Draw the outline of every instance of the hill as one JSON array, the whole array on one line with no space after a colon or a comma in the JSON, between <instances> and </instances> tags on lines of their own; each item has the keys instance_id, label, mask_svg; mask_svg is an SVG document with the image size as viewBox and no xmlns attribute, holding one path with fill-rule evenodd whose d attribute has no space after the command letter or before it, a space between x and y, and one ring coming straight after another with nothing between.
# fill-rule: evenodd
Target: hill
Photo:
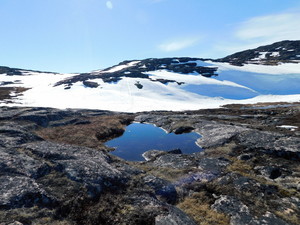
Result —
<instances>
[{"instance_id":1,"label":"hill","mask_svg":"<svg viewBox=\"0 0 300 225\"><path fill-rule=\"evenodd\" d=\"M251 49L235 53L231 55L215 60L218 62L227 62L233 65L241 66L245 64L254 64L273 65L277 65L280 63L286 63L293 62L300 63L300 41L291 41L285 40L287 41L282 41L274 43L269 45L263 46L253 49Z\"/></svg>"},{"instance_id":2,"label":"hill","mask_svg":"<svg viewBox=\"0 0 300 225\"><path fill-rule=\"evenodd\" d=\"M19 106L30 106L63 108L83 108L130 112L158 110L195 110L203 108L217 108L227 104L240 104L281 101L300 101L300 95L300 64L298 59L299 54L299 41L285 41L245 51L217 60L197 58L180 57L123 61L117 65L101 70L97 70L80 74L61 74L8 68L2 66L0 78L0 105Z\"/></svg>"}]
</instances>

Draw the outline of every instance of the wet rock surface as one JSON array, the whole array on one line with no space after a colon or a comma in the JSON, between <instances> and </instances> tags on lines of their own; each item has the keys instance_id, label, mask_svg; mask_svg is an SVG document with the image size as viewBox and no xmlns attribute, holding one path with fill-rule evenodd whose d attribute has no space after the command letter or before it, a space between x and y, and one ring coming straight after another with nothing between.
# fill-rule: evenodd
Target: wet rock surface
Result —
<instances>
[{"instance_id":1,"label":"wet rock surface","mask_svg":"<svg viewBox=\"0 0 300 225\"><path fill-rule=\"evenodd\" d=\"M230 106L221 109L179 112L151 112L128 115L96 110L61 110L46 108L0 108L0 224L169 224L256 224L300 224L300 166L299 161L300 143L299 131L278 128L282 125L292 125L300 127L300 108L298 104L280 104L275 107L241 106ZM153 123L169 132L182 133L194 130L202 135L197 141L204 151L187 155L176 149L170 152L153 150L143 153L147 161L139 162L129 162L108 154L109 149L100 143L119 135L133 119L139 122ZM82 141L71 138L81 131L84 138L98 143L96 149Z\"/></svg>"}]
</instances>

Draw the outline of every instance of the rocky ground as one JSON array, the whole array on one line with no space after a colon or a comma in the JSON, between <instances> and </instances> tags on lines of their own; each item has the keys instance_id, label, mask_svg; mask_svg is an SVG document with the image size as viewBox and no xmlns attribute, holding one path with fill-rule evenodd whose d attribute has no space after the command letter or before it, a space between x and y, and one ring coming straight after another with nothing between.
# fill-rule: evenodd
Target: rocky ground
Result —
<instances>
[{"instance_id":1,"label":"rocky ground","mask_svg":"<svg viewBox=\"0 0 300 225\"><path fill-rule=\"evenodd\" d=\"M223 108L181 112L149 112L134 114L126 114L92 110L61 110L46 108L0 108L0 225L27 224L155 224L161 225L170 224L210 224L263 225L300 224L300 129L300 104L278 103L279 104L243 105L227 106ZM193 130L201 134L202 138L197 141L204 151L188 155L183 154L179 151L164 152L160 151L150 151L146 153L150 161L138 162L129 162L108 154L110 150L102 143L122 134L126 126L133 121L156 124L169 132L181 133ZM295 127L281 127L288 124Z\"/></svg>"}]
</instances>

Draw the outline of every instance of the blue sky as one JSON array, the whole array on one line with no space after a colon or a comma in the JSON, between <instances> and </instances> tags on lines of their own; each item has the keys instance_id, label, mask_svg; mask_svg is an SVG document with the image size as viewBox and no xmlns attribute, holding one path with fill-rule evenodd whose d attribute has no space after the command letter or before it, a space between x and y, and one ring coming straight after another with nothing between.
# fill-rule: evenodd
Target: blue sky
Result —
<instances>
[{"instance_id":1,"label":"blue sky","mask_svg":"<svg viewBox=\"0 0 300 225\"><path fill-rule=\"evenodd\" d=\"M188 56L190 57L219 58L235 52L282 40L300 40L300 0L294 0L137 0L0 0L0 65L21 68L61 72L86 72L114 65L124 60L158 57Z\"/></svg>"}]
</instances>

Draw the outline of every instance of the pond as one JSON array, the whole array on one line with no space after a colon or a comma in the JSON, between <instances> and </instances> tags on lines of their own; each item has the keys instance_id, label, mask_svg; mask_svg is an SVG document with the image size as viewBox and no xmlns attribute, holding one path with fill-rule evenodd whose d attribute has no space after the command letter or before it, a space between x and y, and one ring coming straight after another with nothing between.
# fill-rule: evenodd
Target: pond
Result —
<instances>
[{"instance_id":1,"label":"pond","mask_svg":"<svg viewBox=\"0 0 300 225\"><path fill-rule=\"evenodd\" d=\"M143 153L149 150L162 150L166 151L176 149L180 149L183 153L187 154L201 151L202 149L196 145L196 140L202 136L194 132L177 135L173 133L167 133L162 129L151 124L133 123L127 127L125 132L122 136L109 141L105 143L107 146L112 147L117 149L110 153L129 161L143 161L144 159L142 156Z\"/></svg>"}]
</instances>

